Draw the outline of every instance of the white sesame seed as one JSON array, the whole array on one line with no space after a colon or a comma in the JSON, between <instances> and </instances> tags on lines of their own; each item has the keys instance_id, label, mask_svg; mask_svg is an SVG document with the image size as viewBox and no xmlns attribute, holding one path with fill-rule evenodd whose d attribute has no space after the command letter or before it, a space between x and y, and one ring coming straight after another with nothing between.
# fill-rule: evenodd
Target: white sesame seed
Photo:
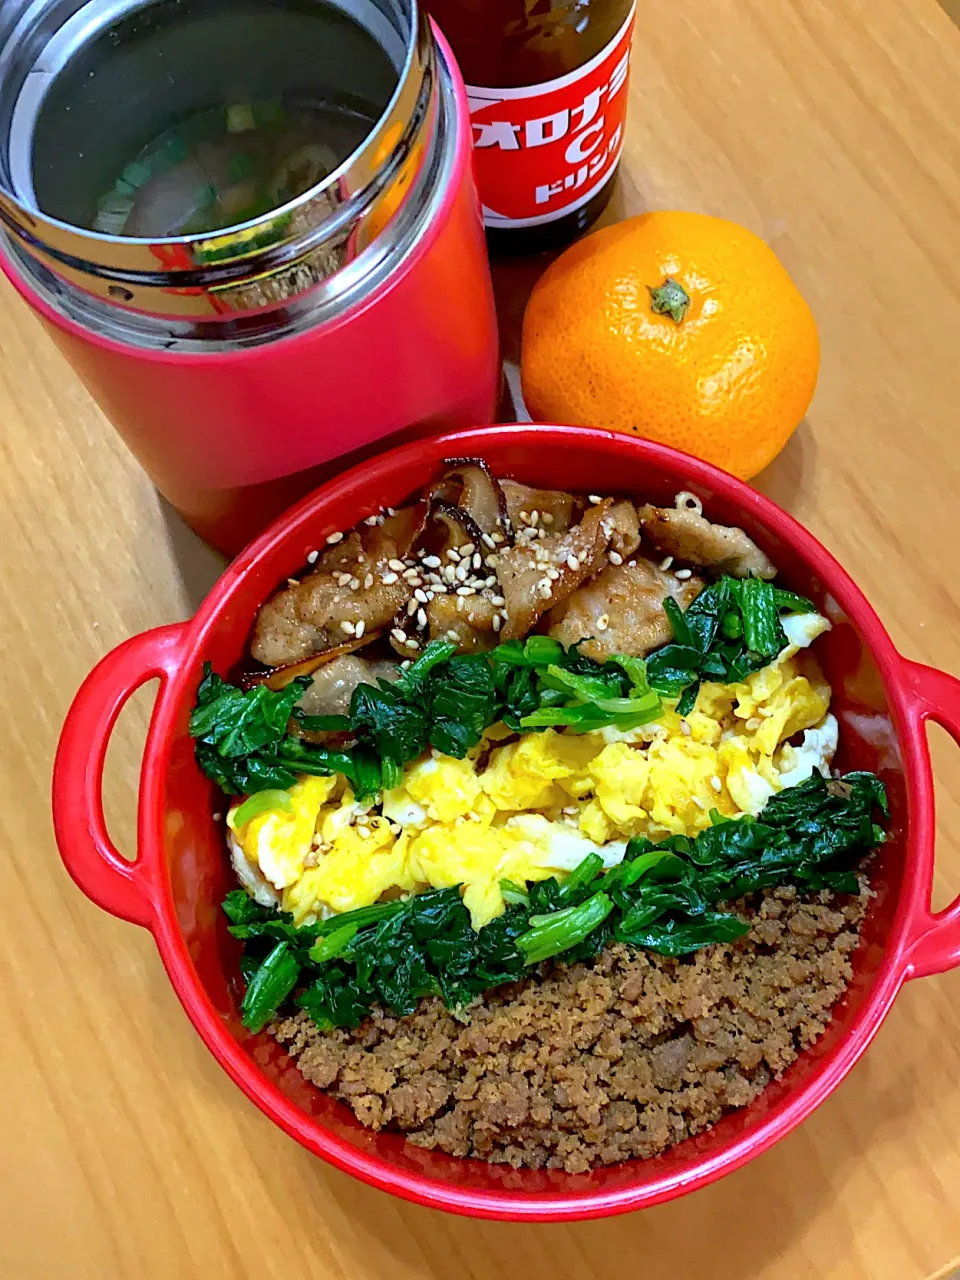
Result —
<instances>
[{"instance_id":1,"label":"white sesame seed","mask_svg":"<svg viewBox=\"0 0 960 1280\"><path fill-rule=\"evenodd\" d=\"M577 806L567 806L562 809L562 813L567 816L576 816L579 812Z\"/></svg>"},{"instance_id":2,"label":"white sesame seed","mask_svg":"<svg viewBox=\"0 0 960 1280\"><path fill-rule=\"evenodd\" d=\"M455 643L459 643L459 633L451 629L446 632L445 638L449 641Z\"/></svg>"},{"instance_id":3,"label":"white sesame seed","mask_svg":"<svg viewBox=\"0 0 960 1280\"><path fill-rule=\"evenodd\" d=\"M464 585L458 588L456 593L459 598L467 597L476 594L476 587Z\"/></svg>"},{"instance_id":4,"label":"white sesame seed","mask_svg":"<svg viewBox=\"0 0 960 1280\"><path fill-rule=\"evenodd\" d=\"M595 505L600 503L602 499L599 495L593 494L588 495L588 499L590 503Z\"/></svg>"},{"instance_id":5,"label":"white sesame seed","mask_svg":"<svg viewBox=\"0 0 960 1280\"><path fill-rule=\"evenodd\" d=\"M578 570L580 566L580 562L576 554L570 554L566 560L566 564L570 569L574 571Z\"/></svg>"},{"instance_id":6,"label":"white sesame seed","mask_svg":"<svg viewBox=\"0 0 960 1280\"><path fill-rule=\"evenodd\" d=\"M419 586L420 580L420 576L417 570L411 567L404 570L401 576L408 582L414 582Z\"/></svg>"},{"instance_id":7,"label":"white sesame seed","mask_svg":"<svg viewBox=\"0 0 960 1280\"><path fill-rule=\"evenodd\" d=\"M423 558L423 564L427 567L434 569L439 568L442 562L439 557L432 555Z\"/></svg>"},{"instance_id":8,"label":"white sesame seed","mask_svg":"<svg viewBox=\"0 0 960 1280\"><path fill-rule=\"evenodd\" d=\"M361 839L368 839L371 835L370 827L358 824L356 828L357 832Z\"/></svg>"},{"instance_id":9,"label":"white sesame seed","mask_svg":"<svg viewBox=\"0 0 960 1280\"><path fill-rule=\"evenodd\" d=\"M364 519L363 523L367 526L374 526L378 523L379 516L375 514Z\"/></svg>"},{"instance_id":10,"label":"white sesame seed","mask_svg":"<svg viewBox=\"0 0 960 1280\"><path fill-rule=\"evenodd\" d=\"M476 551L476 544L472 541L460 546L459 550L462 557L470 556Z\"/></svg>"},{"instance_id":11,"label":"white sesame seed","mask_svg":"<svg viewBox=\"0 0 960 1280\"><path fill-rule=\"evenodd\" d=\"M414 592L414 598L422 604L427 604L427 596L423 589L418 587Z\"/></svg>"},{"instance_id":12,"label":"white sesame seed","mask_svg":"<svg viewBox=\"0 0 960 1280\"><path fill-rule=\"evenodd\" d=\"M493 537L489 533L484 533L482 536L482 541L488 548L492 549L497 545Z\"/></svg>"},{"instance_id":13,"label":"white sesame seed","mask_svg":"<svg viewBox=\"0 0 960 1280\"><path fill-rule=\"evenodd\" d=\"M609 617L606 613L597 619L596 627L598 631L604 631L608 629L609 623Z\"/></svg>"},{"instance_id":14,"label":"white sesame seed","mask_svg":"<svg viewBox=\"0 0 960 1280\"><path fill-rule=\"evenodd\" d=\"M443 569L442 574L443 577L448 583L453 584L456 580L456 569L454 565L448 565Z\"/></svg>"},{"instance_id":15,"label":"white sesame seed","mask_svg":"<svg viewBox=\"0 0 960 1280\"><path fill-rule=\"evenodd\" d=\"M417 640L413 638L408 638L405 642L405 646L409 649L415 650L419 648L419 644Z\"/></svg>"},{"instance_id":16,"label":"white sesame seed","mask_svg":"<svg viewBox=\"0 0 960 1280\"><path fill-rule=\"evenodd\" d=\"M694 795L692 798L695 804L701 809L705 809L706 806L704 801L698 796Z\"/></svg>"},{"instance_id":17,"label":"white sesame seed","mask_svg":"<svg viewBox=\"0 0 960 1280\"><path fill-rule=\"evenodd\" d=\"M364 634L365 626L365 622L361 619L356 623L355 632L356 638L360 638Z\"/></svg>"},{"instance_id":18,"label":"white sesame seed","mask_svg":"<svg viewBox=\"0 0 960 1280\"><path fill-rule=\"evenodd\" d=\"M549 599L552 595L552 585L549 579L543 578L538 584L538 594L544 599Z\"/></svg>"},{"instance_id":19,"label":"white sesame seed","mask_svg":"<svg viewBox=\"0 0 960 1280\"><path fill-rule=\"evenodd\" d=\"M411 616L416 612L418 605L417 601L412 597L407 603L406 607L406 611L409 616Z\"/></svg>"},{"instance_id":20,"label":"white sesame seed","mask_svg":"<svg viewBox=\"0 0 960 1280\"><path fill-rule=\"evenodd\" d=\"M337 531L326 537L326 545L335 545L344 539L344 532Z\"/></svg>"},{"instance_id":21,"label":"white sesame seed","mask_svg":"<svg viewBox=\"0 0 960 1280\"><path fill-rule=\"evenodd\" d=\"M223 813L217 810L212 816L214 821L217 822L222 821L223 817Z\"/></svg>"},{"instance_id":22,"label":"white sesame seed","mask_svg":"<svg viewBox=\"0 0 960 1280\"><path fill-rule=\"evenodd\" d=\"M403 572L407 567L401 560L394 558L388 560L388 567L398 572Z\"/></svg>"},{"instance_id":23,"label":"white sesame seed","mask_svg":"<svg viewBox=\"0 0 960 1280\"><path fill-rule=\"evenodd\" d=\"M500 556L494 554L487 557L486 563L489 568L495 568L500 562Z\"/></svg>"},{"instance_id":24,"label":"white sesame seed","mask_svg":"<svg viewBox=\"0 0 960 1280\"><path fill-rule=\"evenodd\" d=\"M360 589L360 582L359 578L355 577L351 577L349 583L349 587L351 591L355 592Z\"/></svg>"},{"instance_id":25,"label":"white sesame seed","mask_svg":"<svg viewBox=\"0 0 960 1280\"><path fill-rule=\"evenodd\" d=\"M393 628L390 635L400 643L405 643L407 637L405 632L399 628Z\"/></svg>"},{"instance_id":26,"label":"white sesame seed","mask_svg":"<svg viewBox=\"0 0 960 1280\"><path fill-rule=\"evenodd\" d=\"M320 554L318 550L311 550L307 556L307 563L312 564L316 563L317 559L318 559Z\"/></svg>"},{"instance_id":27,"label":"white sesame seed","mask_svg":"<svg viewBox=\"0 0 960 1280\"><path fill-rule=\"evenodd\" d=\"M716 775L711 776L711 785L714 791L718 793L722 790L722 784L721 779Z\"/></svg>"},{"instance_id":28,"label":"white sesame seed","mask_svg":"<svg viewBox=\"0 0 960 1280\"><path fill-rule=\"evenodd\" d=\"M541 522L545 525L552 525L554 522L554 516L549 512L544 512L541 516Z\"/></svg>"},{"instance_id":29,"label":"white sesame seed","mask_svg":"<svg viewBox=\"0 0 960 1280\"><path fill-rule=\"evenodd\" d=\"M383 585L392 585L398 581L398 574L394 572L390 572L383 575L381 580Z\"/></svg>"},{"instance_id":30,"label":"white sesame seed","mask_svg":"<svg viewBox=\"0 0 960 1280\"><path fill-rule=\"evenodd\" d=\"M688 568L684 568L675 571L676 579L683 580L689 579L692 575L692 570Z\"/></svg>"},{"instance_id":31,"label":"white sesame seed","mask_svg":"<svg viewBox=\"0 0 960 1280\"><path fill-rule=\"evenodd\" d=\"M423 608L419 608L416 613L417 624L421 629L427 626L427 616L425 611Z\"/></svg>"},{"instance_id":32,"label":"white sesame seed","mask_svg":"<svg viewBox=\"0 0 960 1280\"><path fill-rule=\"evenodd\" d=\"M686 736L691 736L692 730L690 725L686 719L681 719L680 725L682 733Z\"/></svg>"},{"instance_id":33,"label":"white sesame seed","mask_svg":"<svg viewBox=\"0 0 960 1280\"><path fill-rule=\"evenodd\" d=\"M403 659L400 664L402 670L408 670L411 665L411 659Z\"/></svg>"},{"instance_id":34,"label":"white sesame seed","mask_svg":"<svg viewBox=\"0 0 960 1280\"><path fill-rule=\"evenodd\" d=\"M547 578L551 581L557 581L560 577L560 572L556 569L552 567L547 569L546 574Z\"/></svg>"},{"instance_id":35,"label":"white sesame seed","mask_svg":"<svg viewBox=\"0 0 960 1280\"><path fill-rule=\"evenodd\" d=\"M499 531L495 529L491 536L495 544L499 544L504 542L505 538L503 534Z\"/></svg>"},{"instance_id":36,"label":"white sesame seed","mask_svg":"<svg viewBox=\"0 0 960 1280\"><path fill-rule=\"evenodd\" d=\"M659 566L660 570L665 571L671 567L674 558L672 555L668 555L660 562Z\"/></svg>"},{"instance_id":37,"label":"white sesame seed","mask_svg":"<svg viewBox=\"0 0 960 1280\"><path fill-rule=\"evenodd\" d=\"M530 513L522 509L519 513L519 519L525 524L529 525L531 517L530 518Z\"/></svg>"},{"instance_id":38,"label":"white sesame seed","mask_svg":"<svg viewBox=\"0 0 960 1280\"><path fill-rule=\"evenodd\" d=\"M349 573L339 573L336 578L337 584L340 586L345 586L350 582L352 575Z\"/></svg>"},{"instance_id":39,"label":"white sesame seed","mask_svg":"<svg viewBox=\"0 0 960 1280\"><path fill-rule=\"evenodd\" d=\"M386 507L386 514L391 517L396 515L396 510L391 507Z\"/></svg>"},{"instance_id":40,"label":"white sesame seed","mask_svg":"<svg viewBox=\"0 0 960 1280\"><path fill-rule=\"evenodd\" d=\"M462 582L466 581L469 574L469 564L466 562L461 562L456 569L456 579Z\"/></svg>"},{"instance_id":41,"label":"white sesame seed","mask_svg":"<svg viewBox=\"0 0 960 1280\"><path fill-rule=\"evenodd\" d=\"M460 561L460 554L458 549L454 548L448 548L445 553L448 559L456 563Z\"/></svg>"},{"instance_id":42,"label":"white sesame seed","mask_svg":"<svg viewBox=\"0 0 960 1280\"><path fill-rule=\"evenodd\" d=\"M500 614L495 614L492 621L492 624L494 632L499 632L502 624L502 619Z\"/></svg>"},{"instance_id":43,"label":"white sesame seed","mask_svg":"<svg viewBox=\"0 0 960 1280\"><path fill-rule=\"evenodd\" d=\"M295 578L288 578L287 580L288 586L295 587L299 586L300 584L299 580Z\"/></svg>"},{"instance_id":44,"label":"white sesame seed","mask_svg":"<svg viewBox=\"0 0 960 1280\"><path fill-rule=\"evenodd\" d=\"M354 636L355 632L355 628L354 623L348 620L343 620L340 625L342 631L348 635Z\"/></svg>"},{"instance_id":45,"label":"white sesame seed","mask_svg":"<svg viewBox=\"0 0 960 1280\"><path fill-rule=\"evenodd\" d=\"M456 605L458 612L462 612L465 608L466 602L464 595L458 592L457 599L457 605Z\"/></svg>"},{"instance_id":46,"label":"white sesame seed","mask_svg":"<svg viewBox=\"0 0 960 1280\"><path fill-rule=\"evenodd\" d=\"M503 596L498 595L490 596L490 600L492 604L498 607L505 605L505 600Z\"/></svg>"},{"instance_id":47,"label":"white sesame seed","mask_svg":"<svg viewBox=\"0 0 960 1280\"><path fill-rule=\"evenodd\" d=\"M363 582L363 586L365 590L369 590L373 586L374 580L374 576L372 573L368 573L365 577Z\"/></svg>"},{"instance_id":48,"label":"white sesame seed","mask_svg":"<svg viewBox=\"0 0 960 1280\"><path fill-rule=\"evenodd\" d=\"M622 563L622 556L615 551L609 551L609 557L610 563L616 566L620 566Z\"/></svg>"},{"instance_id":49,"label":"white sesame seed","mask_svg":"<svg viewBox=\"0 0 960 1280\"><path fill-rule=\"evenodd\" d=\"M475 570L479 570L482 566L483 562L483 558L478 552L472 555L472 566Z\"/></svg>"}]
</instances>

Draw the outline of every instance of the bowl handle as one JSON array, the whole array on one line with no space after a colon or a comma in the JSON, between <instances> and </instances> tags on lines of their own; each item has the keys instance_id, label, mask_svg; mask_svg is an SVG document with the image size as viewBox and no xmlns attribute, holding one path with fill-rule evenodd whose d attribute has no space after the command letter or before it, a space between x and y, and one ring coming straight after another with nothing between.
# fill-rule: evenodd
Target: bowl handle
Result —
<instances>
[{"instance_id":1,"label":"bowl handle","mask_svg":"<svg viewBox=\"0 0 960 1280\"><path fill-rule=\"evenodd\" d=\"M112 914L139 925L149 926L153 915L153 897L142 857L133 862L123 857L111 841L106 828L102 798L103 771L109 738L123 705L135 691L150 679L159 678L161 685L151 723L151 731L169 679L178 668L184 623L154 629L124 642L100 661L81 686L68 712L58 745L53 776L53 815L56 838L63 862L79 888L93 901Z\"/></svg>"},{"instance_id":2,"label":"bowl handle","mask_svg":"<svg viewBox=\"0 0 960 1280\"><path fill-rule=\"evenodd\" d=\"M912 921L906 949L906 978L938 975L960 965L960 896L941 912L934 913L927 908L920 911ZM909 713L914 722L922 748L927 750L924 727L927 720L940 724L960 746L960 679L940 670L908 660L903 660L905 683L913 695ZM928 884L926 892L929 901L930 888ZM929 875L932 881L932 859Z\"/></svg>"}]
</instances>

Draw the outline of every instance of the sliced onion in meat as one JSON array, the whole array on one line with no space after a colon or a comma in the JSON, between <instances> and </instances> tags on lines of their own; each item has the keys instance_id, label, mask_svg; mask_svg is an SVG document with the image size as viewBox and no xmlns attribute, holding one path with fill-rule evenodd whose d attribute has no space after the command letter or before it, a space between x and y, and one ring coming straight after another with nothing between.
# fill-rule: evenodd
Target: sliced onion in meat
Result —
<instances>
[{"instance_id":1,"label":"sliced onion in meat","mask_svg":"<svg viewBox=\"0 0 960 1280\"><path fill-rule=\"evenodd\" d=\"M346 654L352 653L382 636L383 631L375 631L326 650L301 661L255 673L247 672L242 674L238 680L241 687L249 690L261 684L274 691L285 688L291 681L299 677L311 675L321 667Z\"/></svg>"},{"instance_id":2,"label":"sliced onion in meat","mask_svg":"<svg viewBox=\"0 0 960 1280\"><path fill-rule=\"evenodd\" d=\"M469 514L483 533L491 534L498 528L506 538L510 538L512 533L505 496L499 482L484 460L476 458L453 458L444 460L449 468L440 483L445 488L435 496L455 505ZM449 486L456 483L460 486L455 496L451 498Z\"/></svg>"},{"instance_id":3,"label":"sliced onion in meat","mask_svg":"<svg viewBox=\"0 0 960 1280\"><path fill-rule=\"evenodd\" d=\"M365 553L376 558L380 545L386 537L395 542L397 558L402 559L409 555L424 532L430 515L430 502L424 498L409 506L398 509L392 516L386 516L382 524L369 529L367 538L362 538Z\"/></svg>"},{"instance_id":4,"label":"sliced onion in meat","mask_svg":"<svg viewBox=\"0 0 960 1280\"><path fill-rule=\"evenodd\" d=\"M472 544L479 550L482 546L482 530L467 511L444 501L436 501L433 507L431 518L446 529L446 546L455 549L468 543Z\"/></svg>"}]
</instances>

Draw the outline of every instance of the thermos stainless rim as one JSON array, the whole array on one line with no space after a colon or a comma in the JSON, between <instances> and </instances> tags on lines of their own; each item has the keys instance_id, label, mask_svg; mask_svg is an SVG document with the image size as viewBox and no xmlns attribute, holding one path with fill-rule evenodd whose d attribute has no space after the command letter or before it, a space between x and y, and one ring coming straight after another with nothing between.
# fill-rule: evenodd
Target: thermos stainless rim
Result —
<instances>
[{"instance_id":1,"label":"thermos stainless rim","mask_svg":"<svg viewBox=\"0 0 960 1280\"><path fill-rule=\"evenodd\" d=\"M318 282L309 277L304 288L278 306L260 308L243 315L194 320L145 314L110 302L69 282L28 252L21 239L10 235L4 237L8 255L43 301L56 313L90 331L143 350L214 353L252 347L300 333L335 318L352 305L373 294L403 264L440 212L455 165L456 137L455 107L450 72L441 57L437 59L437 121L430 152L405 203L389 228L335 274Z\"/></svg>"},{"instance_id":2,"label":"thermos stainless rim","mask_svg":"<svg viewBox=\"0 0 960 1280\"><path fill-rule=\"evenodd\" d=\"M67 99L63 121L99 123L84 79L77 79L88 64L94 85L120 83L115 51L131 24L162 11L169 26L196 18L207 57L223 14L235 23L241 4L230 11L221 0L3 0L0 16L0 221L8 248L27 278L59 313L137 346L210 350L266 342L337 313L382 280L422 233L454 148L455 99L427 23L411 0L271 0L271 17L289 10L299 21L332 12L345 14L380 59L378 117L368 112L363 138L338 166L302 194L247 221L198 234L150 238L105 233L57 216L39 196L36 173L47 102ZM55 153L59 135L47 127L47 149ZM62 158L54 153L49 169L58 169ZM97 136L88 138L91 153L99 146Z\"/></svg>"}]
</instances>

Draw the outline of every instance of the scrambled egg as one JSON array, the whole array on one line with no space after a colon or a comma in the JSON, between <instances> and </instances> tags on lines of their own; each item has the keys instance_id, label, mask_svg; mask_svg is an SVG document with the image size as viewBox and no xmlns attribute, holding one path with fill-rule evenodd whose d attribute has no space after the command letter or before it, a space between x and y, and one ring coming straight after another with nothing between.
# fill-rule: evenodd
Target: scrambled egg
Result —
<instances>
[{"instance_id":1,"label":"scrambled egg","mask_svg":"<svg viewBox=\"0 0 960 1280\"><path fill-rule=\"evenodd\" d=\"M504 735L496 730L465 760L434 754L408 767L400 786L384 794L380 805L358 803L343 778L305 778L288 791L290 808L261 812L240 826L228 815L230 851L239 879L259 902L279 904L298 924L374 903L381 897L461 884L476 929L504 911L501 879L525 884L574 869L588 852L599 853L608 867L622 860L629 838L693 835L710 825L712 809L726 816L757 815L771 795L829 767L837 742L837 723L829 711L830 690L815 659L799 651L830 625L818 615L784 619L790 645L777 660L738 685L703 684L692 712L683 720L671 709L659 721L624 733L611 727L579 736L550 729L498 744ZM793 747L787 740L803 731L803 745Z\"/></svg>"}]
</instances>

